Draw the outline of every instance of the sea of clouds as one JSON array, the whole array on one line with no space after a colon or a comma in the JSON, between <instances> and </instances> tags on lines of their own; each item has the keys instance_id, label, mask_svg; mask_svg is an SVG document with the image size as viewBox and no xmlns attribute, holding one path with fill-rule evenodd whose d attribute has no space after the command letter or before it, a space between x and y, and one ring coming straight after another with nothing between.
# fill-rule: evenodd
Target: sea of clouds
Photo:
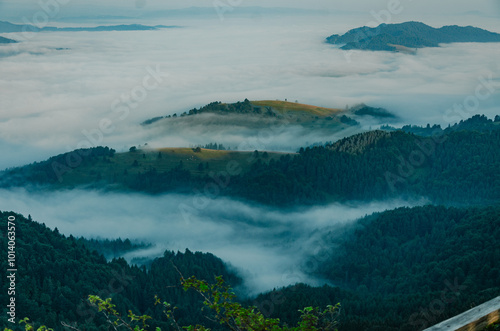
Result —
<instances>
[{"instance_id":1,"label":"sea of clouds","mask_svg":"<svg viewBox=\"0 0 500 331\"><path fill-rule=\"evenodd\" d=\"M153 140L151 133L138 124L149 118L187 111L213 101L232 102L250 100L285 99L327 107L342 108L362 103L385 108L399 116L401 124L449 123L444 116L447 109L464 102L466 96L473 96L482 76L498 84L498 62L493 54L499 53L500 44L454 44L436 48L421 49L414 55L384 52L346 52L324 42L326 37L375 20L368 13L357 16L341 15L267 16L218 19L185 19L144 21L140 23L176 25L183 27L156 31L111 32L71 32L33 33L18 44L0 46L0 148L13 153L0 161L0 169L43 159L51 155L90 145L105 145L121 150ZM500 112L498 106L500 100L499 87L493 94L464 116L479 113L492 117ZM190 143L189 137L167 136L156 141L164 147ZM16 34L2 34L15 39Z\"/></svg>"}]
</instances>

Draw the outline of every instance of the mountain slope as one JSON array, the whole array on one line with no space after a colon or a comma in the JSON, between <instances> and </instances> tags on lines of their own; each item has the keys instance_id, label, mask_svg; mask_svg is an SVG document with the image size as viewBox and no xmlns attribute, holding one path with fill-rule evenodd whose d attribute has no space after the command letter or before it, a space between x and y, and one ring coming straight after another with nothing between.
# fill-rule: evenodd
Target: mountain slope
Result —
<instances>
[{"instance_id":1,"label":"mountain slope","mask_svg":"<svg viewBox=\"0 0 500 331\"><path fill-rule=\"evenodd\" d=\"M321 126L327 124L332 125L337 124L348 123L355 126L357 123L345 115L351 115L339 109L321 107L293 102L275 100L250 101L246 98L243 102L229 103L213 102L198 109L194 108L179 115L175 114L173 115L161 116L146 120L142 124L146 126L162 120L205 114L222 115L250 115L255 119L269 120L270 119L284 123ZM235 124L239 117L235 116ZM264 121L262 126L268 125ZM226 125L231 125L229 121Z\"/></svg>"},{"instance_id":2,"label":"mountain slope","mask_svg":"<svg viewBox=\"0 0 500 331\"><path fill-rule=\"evenodd\" d=\"M411 49L427 47L437 47L442 43L473 42L500 42L500 34L477 28L470 26L465 27L455 26L446 26L437 29L420 22L407 22L398 24L382 24L375 28L365 27L356 28L349 31L343 35L332 35L326 39L327 43L342 45L341 49L348 50L354 49L361 50L388 51L396 51L401 46Z\"/></svg>"},{"instance_id":3,"label":"mountain slope","mask_svg":"<svg viewBox=\"0 0 500 331\"><path fill-rule=\"evenodd\" d=\"M301 149L299 156L284 156L277 162L271 162L267 165L257 163L251 171L235 179L233 188L237 193L250 199L269 203L284 204L310 203L353 200L374 200L400 196L427 197L436 202L454 204L491 203L500 201L500 176L497 170L500 166L500 130L495 130L490 132L462 131L448 133L439 136L421 137L399 131L389 133L380 131L369 132L346 138L335 143L320 147Z\"/></svg>"},{"instance_id":4,"label":"mountain slope","mask_svg":"<svg viewBox=\"0 0 500 331\"><path fill-rule=\"evenodd\" d=\"M271 316L295 322L293 312L305 305L320 306L341 301L342 309L339 319L339 331L374 330L395 331L414 331L423 329L500 295L500 243L497 238L500 234L500 207L462 209L433 206L411 208L401 208L368 216L360 220L354 228L340 236L334 233L325 234L323 251L317 253L306 265L318 266L320 275L341 288L323 287L317 288L301 285L285 288L261 295L254 302L277 302L270 308L264 305L263 312L267 311Z\"/></svg>"},{"instance_id":5,"label":"mountain slope","mask_svg":"<svg viewBox=\"0 0 500 331\"><path fill-rule=\"evenodd\" d=\"M200 310L202 305L196 293L185 293L179 286L180 276L174 265L187 277L195 275L199 278L214 281L214 275L223 275L233 286L239 283L239 278L227 271L225 264L218 258L208 253L192 252L188 250L184 253L166 251L163 257L155 259L148 269L128 265L124 259L114 259L109 262L95 252L87 249L84 241L61 235L57 229L52 230L41 224L14 213L0 211L0 221L6 225L9 216L15 218L16 256L16 266L18 270L16 280L16 320L26 317L60 331L65 330L61 325L61 321L69 323L76 322L81 330L97 330L97 326L102 326L107 323L102 316L85 304L88 295L98 295L104 298L113 297L113 302L125 317L129 308L136 313L147 313L153 316L153 321L147 323L153 328L157 326L169 331L170 325L159 308L154 306L155 294L179 307L176 316L182 325L206 322L206 318ZM8 283L2 280L0 298L1 302L8 302ZM3 326L9 325L5 306L0 321ZM0 245L6 250L8 238L2 235L0 239ZM2 259L1 266L7 271L7 259Z\"/></svg>"},{"instance_id":6,"label":"mountain slope","mask_svg":"<svg viewBox=\"0 0 500 331\"><path fill-rule=\"evenodd\" d=\"M284 153L271 152L263 153L256 157L254 152L243 152L224 150L216 150L201 148L186 148L138 149L133 146L129 152L118 153L107 147L97 147L86 150L77 150L55 156L45 161L35 163L22 167L6 170L0 173L0 186L7 187L18 186L46 186L57 189L80 187L95 188L106 188L112 190L138 190L153 193L178 190L208 181L211 174L227 171L229 163L238 165L234 168L240 173L249 171L253 162L260 157L265 162L279 159ZM152 178L163 178L160 182L154 182Z\"/></svg>"},{"instance_id":7,"label":"mountain slope","mask_svg":"<svg viewBox=\"0 0 500 331\"><path fill-rule=\"evenodd\" d=\"M343 288L326 286L315 288L301 284L263 294L247 303L257 306L265 316L279 317L284 323L295 324L298 310L306 306L324 306L341 302L340 331L369 330L419 330L498 295L500 290L500 249L498 239L500 228L500 207L471 208L465 209L425 206L412 208L401 208L368 216L340 236L335 233L325 233L319 251L297 267L316 272ZM172 262L185 277L192 275L213 282L213 275L223 275L233 286L239 282L238 278L227 271L221 260L210 254L194 253L188 250L184 253L165 252L164 256L153 261L149 269L129 266L122 258L107 263L103 257L85 248L85 241L66 236L13 212L0 212L0 219L5 225L9 216L16 218L16 261L18 270L16 282L16 301L18 311L33 320L62 331L59 321L76 322L80 329L94 330L96 325L105 325L104 319L83 303L88 294L98 294L104 298L111 297L123 315L129 310L154 316L148 323L153 329L158 326L165 330L171 330L160 309L154 306L154 294L180 308L174 312L180 324L202 323L217 328L206 319L206 311L201 312L200 298L193 292L185 293L178 285L179 275ZM2 282L1 300L7 302L7 282ZM0 236L0 246L7 247L7 236ZM4 312L0 320L5 326L7 316ZM1 265L7 270L7 262L4 258Z\"/></svg>"}]
</instances>

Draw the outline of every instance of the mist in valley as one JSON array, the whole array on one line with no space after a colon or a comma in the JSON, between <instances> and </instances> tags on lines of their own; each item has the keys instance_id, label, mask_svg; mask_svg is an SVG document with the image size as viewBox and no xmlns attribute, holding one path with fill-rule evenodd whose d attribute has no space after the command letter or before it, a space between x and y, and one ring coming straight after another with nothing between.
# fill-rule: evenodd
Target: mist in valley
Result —
<instances>
[{"instance_id":1,"label":"mist in valley","mask_svg":"<svg viewBox=\"0 0 500 331\"><path fill-rule=\"evenodd\" d=\"M425 204L425 199L412 201L396 200L370 203L334 204L322 206L281 209L220 197L213 199L202 209L195 201L195 196L170 194L159 196L151 196L139 194L122 194L80 190L60 191L49 194L28 192L23 189L0 191L0 210L13 210L26 216L31 215L33 219L68 236L91 238L130 239L154 244L154 246L125 254L126 259L162 256L165 250L182 251L186 250L209 252L221 258L244 279L244 288L247 293L253 294L299 282L315 285L323 285L325 281L314 276L318 264L325 261L325 257L331 254L335 243L345 239L358 219L369 214L399 207Z\"/></svg>"}]
</instances>

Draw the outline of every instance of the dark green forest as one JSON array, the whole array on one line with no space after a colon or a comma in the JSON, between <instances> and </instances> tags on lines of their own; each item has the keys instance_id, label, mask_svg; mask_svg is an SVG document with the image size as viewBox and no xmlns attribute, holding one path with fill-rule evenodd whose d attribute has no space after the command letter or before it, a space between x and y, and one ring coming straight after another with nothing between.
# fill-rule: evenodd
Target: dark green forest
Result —
<instances>
[{"instance_id":1,"label":"dark green forest","mask_svg":"<svg viewBox=\"0 0 500 331\"><path fill-rule=\"evenodd\" d=\"M305 285L298 285L261 295L254 302L280 302L274 305L263 305L273 316L292 322L297 320L292 311L301 305L319 306L333 302L341 302L340 330L421 330L488 300L500 295L500 207L468 208L448 208L428 205L423 207L403 208L370 215L360 220L350 234L340 240L332 239L330 254L321 254L321 258L313 258L310 263L318 265L318 274L340 287L315 288ZM325 238L337 238L331 234L325 234Z\"/></svg>"},{"instance_id":2,"label":"dark green forest","mask_svg":"<svg viewBox=\"0 0 500 331\"><path fill-rule=\"evenodd\" d=\"M379 199L402 196L425 196L438 203L457 204L493 203L500 200L500 176L497 170L500 166L500 131L485 132L461 131L430 137L421 137L400 131L392 132L374 131L349 137L330 145L300 150L300 155L294 157L284 156L279 161L266 164L257 162L250 172L236 179L233 188L239 195L261 202L271 202L279 205L352 200L370 200L377 196Z\"/></svg>"},{"instance_id":3,"label":"dark green forest","mask_svg":"<svg viewBox=\"0 0 500 331\"><path fill-rule=\"evenodd\" d=\"M19 315L16 319L27 317L31 320L51 327L57 330L64 330L59 322L77 323L82 330L106 330L104 318L85 303L89 294L99 295L104 298L112 297L114 302L125 316L128 310L149 314L156 319L150 323L151 327L160 327L165 330L169 330L170 324L163 316L162 310L154 305L154 295L158 296L178 307L176 315L181 325L187 325L201 321L206 322L201 311L202 301L196 293L185 293L179 285L181 277L179 273L213 281L215 275L221 275L233 286L239 284L240 279L228 270L220 259L208 253L192 252L186 249L185 253L166 251L163 257L155 259L148 268L129 265L122 257L108 261L96 251L87 249L85 242L72 236L66 237L56 229L52 230L43 225L11 212L1 212L0 217L3 224L7 224L7 218L11 215L16 217L16 261L18 268L16 284L16 309ZM6 277L2 277L0 301L8 302ZM7 247L7 234L2 230L0 245ZM7 317L4 311L0 320L2 325L8 326ZM7 269L7 260L2 258L2 268ZM212 322L207 325L214 326Z\"/></svg>"},{"instance_id":4,"label":"dark green forest","mask_svg":"<svg viewBox=\"0 0 500 331\"><path fill-rule=\"evenodd\" d=\"M257 306L266 317L279 318L284 324L295 324L299 317L298 310L306 306L324 306L341 302L340 330L418 330L500 295L500 207L449 208L429 205L423 207L403 208L370 215L360 220L354 228L348 230L341 238L330 233L324 234L328 252L305 262L315 264L314 275L323 277L336 286L312 287L302 284L275 290L252 299L244 299L243 304ZM180 275L173 265L183 274L213 281L215 275L221 275L234 287L241 282L237 275L228 271L223 262L211 254L193 253L188 250L184 253L165 252L163 257L155 259L148 268L132 266L122 259L114 259L108 262L95 251L88 250L81 240L63 236L57 231L18 215L4 212L1 216L4 223L9 215L16 215L18 279L16 298L18 310L31 319L61 330L60 321L75 322L86 330L97 330L104 320L84 302L88 294L97 294L105 298L110 296L123 314L128 308L137 313L153 316L150 326L169 330L170 324L154 304L155 294L177 307L176 316L181 325L200 323L214 327L206 317L207 311L201 311L201 299L195 292L184 292L179 286ZM0 300L6 300L6 284L3 280ZM2 235L1 244L6 248L6 238Z\"/></svg>"}]
</instances>

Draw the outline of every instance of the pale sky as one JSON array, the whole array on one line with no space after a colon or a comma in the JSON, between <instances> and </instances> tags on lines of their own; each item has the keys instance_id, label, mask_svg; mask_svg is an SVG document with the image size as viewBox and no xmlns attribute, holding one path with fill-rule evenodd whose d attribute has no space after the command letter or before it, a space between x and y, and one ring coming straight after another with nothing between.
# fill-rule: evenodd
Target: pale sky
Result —
<instances>
[{"instance_id":1,"label":"pale sky","mask_svg":"<svg viewBox=\"0 0 500 331\"><path fill-rule=\"evenodd\" d=\"M368 14L372 11L379 12L394 4L403 11L410 12L415 15L453 15L465 13L485 14L491 16L500 16L500 4L498 0L484 0L480 1L460 0L421 0L417 1L411 0L358 0L354 1L324 0L314 0L310 1L298 0L171 0L109 0L105 1L95 0L48 0L44 1L22 0L1 0L0 5L0 19L13 19L17 17L27 16L29 17L41 9L40 3L67 3L60 6L57 17L61 18L77 16L122 15L133 16L140 15L144 16L149 12L154 12L162 10L186 8L194 6L199 7L216 7L235 8L256 6L269 7L286 7L291 8L318 9L328 12L349 11Z\"/></svg>"}]
</instances>

